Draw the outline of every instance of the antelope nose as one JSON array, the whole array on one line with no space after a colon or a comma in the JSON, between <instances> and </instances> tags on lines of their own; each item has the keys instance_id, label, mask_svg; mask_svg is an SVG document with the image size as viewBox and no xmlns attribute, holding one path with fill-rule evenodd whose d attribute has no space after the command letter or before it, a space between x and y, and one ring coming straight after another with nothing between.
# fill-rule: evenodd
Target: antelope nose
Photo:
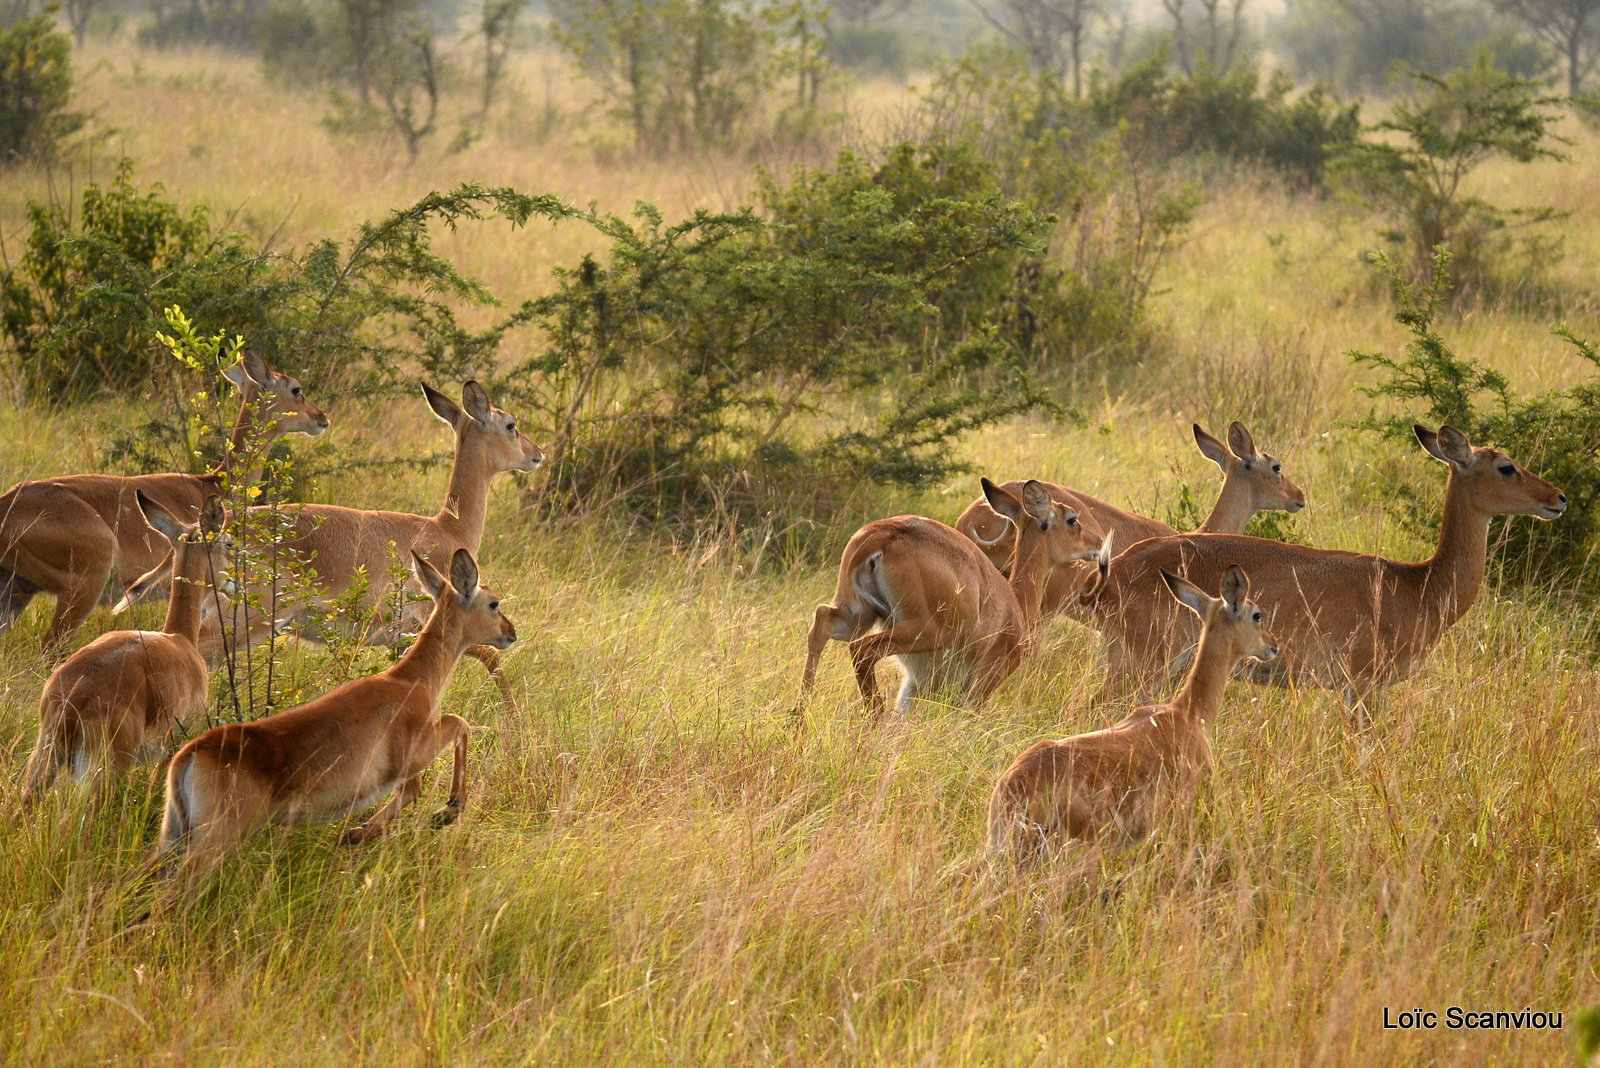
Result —
<instances>
[{"instance_id":1,"label":"antelope nose","mask_svg":"<svg viewBox=\"0 0 1600 1068\"><path fill-rule=\"evenodd\" d=\"M1567 506L1568 502L1567 496L1563 493L1558 493L1558 502L1563 508Z\"/></svg>"}]
</instances>

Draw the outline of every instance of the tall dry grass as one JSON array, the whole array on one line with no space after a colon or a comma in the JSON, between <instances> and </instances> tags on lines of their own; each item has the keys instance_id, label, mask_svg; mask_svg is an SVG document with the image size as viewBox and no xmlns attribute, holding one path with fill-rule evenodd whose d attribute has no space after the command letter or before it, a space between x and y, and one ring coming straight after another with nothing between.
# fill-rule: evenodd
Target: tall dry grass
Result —
<instances>
[{"instance_id":1,"label":"tall dry grass","mask_svg":"<svg viewBox=\"0 0 1600 1068\"><path fill-rule=\"evenodd\" d=\"M604 525L540 522L510 480L497 486L482 563L523 636L506 660L523 712L509 715L474 664L458 672L444 704L472 722L472 791L463 825L441 834L424 829L425 800L380 845L342 851L329 828L273 829L254 838L180 916L137 925L152 890L137 873L154 839L160 800L155 768L136 771L97 813L67 789L0 832L0 1063L600 1063L1549 1064L1567 1057L1564 1034L1383 1031L1383 1007L1573 1009L1600 999L1596 970L1600 674L1575 636L1591 621L1490 590L1366 735L1348 733L1335 700L1321 693L1231 689L1216 728L1217 767L1193 814L1134 850L1083 858L1012 886L966 877L993 776L1032 739L1103 726L1113 713L1085 707L1100 669L1091 633L1052 621L1026 667L982 713L930 702L900 728L863 721L839 649L826 657L808 734L795 739L788 724L811 607L832 588L828 568L762 566L729 545L670 545ZM1203 499L1217 480L1187 437L1187 423L1247 416L1312 500L1295 529L1314 544L1419 557L1427 551L1371 487L1381 474L1437 494L1444 470L1419 451L1396 451L1334 425L1364 407L1342 350L1399 347L1399 334L1358 258L1372 227L1358 211L1243 184L1212 199L1164 279L1166 364L1137 387L1078 396L1087 427L1023 420L970 440L967 455L985 472L1059 479L1159 515L1187 481ZM264 85L248 64L114 49L92 54L81 94L150 178L189 201L234 206L300 244L460 179L502 182L620 208L643 196L676 211L737 201L748 180L747 160L601 164L577 125L542 143L500 133L461 154L405 165L399 148L335 140L317 127L320 99ZM60 415L0 406L0 481L86 469L116 408ZM1486 308L1448 325L1463 350L1532 383L1560 384L1578 372L1535 315ZM577 232L465 230L446 249L508 297L523 296L581 250ZM32 739L44 673L35 651L47 613L37 607L0 644L1 805L15 813L14 775ZM329 438L293 444L311 463L341 440L376 456L438 451L447 438L419 401L335 412ZM1594 139L1585 135L1579 166L1491 174L1485 179L1577 210L1564 277L1575 290L1593 289ZM421 510L437 507L444 472L330 473L313 491L318 499ZM897 504L951 520L976 491L963 478ZM0 222L12 243L22 200L45 181L35 173L0 185ZM289 653L308 693L332 670L314 646ZM84 634L115 625L98 612Z\"/></svg>"}]
</instances>

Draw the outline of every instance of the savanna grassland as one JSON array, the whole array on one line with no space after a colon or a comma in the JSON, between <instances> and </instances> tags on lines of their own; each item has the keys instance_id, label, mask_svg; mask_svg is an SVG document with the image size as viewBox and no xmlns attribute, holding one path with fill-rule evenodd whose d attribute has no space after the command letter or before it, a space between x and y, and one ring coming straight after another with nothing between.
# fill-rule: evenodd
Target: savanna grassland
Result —
<instances>
[{"instance_id":1,"label":"savanna grassland","mask_svg":"<svg viewBox=\"0 0 1600 1068\"><path fill-rule=\"evenodd\" d=\"M158 769L138 769L97 814L63 789L26 820L16 816L15 779L37 727L44 603L1 639L0 1062L229 1064L596 1063L1550 1064L1569 1057L1572 1012L1600 1000L1600 740L1592 610L1491 588L1364 734L1347 730L1337 699L1321 692L1231 688L1215 729L1216 768L1188 819L1133 849L1058 865L1012 886L969 874L994 776L1031 740L1104 726L1121 713L1088 706L1102 670L1092 632L1052 620L1025 666L980 713L927 701L899 727L864 719L840 647L828 652L806 733L790 726L811 609L833 589L830 561L781 566L716 531L675 542L621 522L544 520L526 502L532 474L497 482L481 564L520 631L506 664L521 710L508 713L478 664L461 665L443 704L472 723L470 802L460 827L434 833L422 815L442 798L443 763L386 840L341 850L328 827L274 829L256 836L176 917L136 924L152 893L141 874L160 816ZM1430 552L1384 487L1400 482L1436 503L1446 472L1424 454L1339 425L1371 406L1344 351L1401 348L1390 296L1361 258L1377 226L1359 205L1292 194L1245 173L1211 194L1159 278L1157 356L1142 373L1077 386L1083 426L1031 417L973 436L961 449L977 472L1058 480L1161 517L1186 483L1206 507L1217 473L1194 449L1187 428L1243 419L1309 495L1293 536L1313 544L1419 558ZM645 198L672 216L740 203L754 179L747 158L637 162L598 142L569 83L522 56L520 102L476 145L409 163L397 146L339 138L318 126L322 98L265 82L253 62L91 45L79 60L78 104L116 132L106 147L188 204L201 202L296 247L465 179L550 193L618 212ZM1480 180L1495 201L1571 209L1555 283L1571 295L1563 313L1580 335L1600 332L1592 294L1600 280L1600 139L1569 119L1575 162L1490 166ZM1522 390L1562 386L1585 374L1541 309L1488 306L1441 321L1456 349L1503 371ZM536 295L587 247L587 230L487 223L439 237L439 248L508 300ZM92 468L106 429L139 413L110 405L51 414L7 398L0 410L0 483ZM447 433L416 398L372 403L322 396L335 424L326 437L290 443L299 458L415 455L447 449ZM309 490L314 500L432 512L444 494L445 468L341 471L332 463ZM1568 1033L1382 1031L1382 1011L1448 1007L1565 1010ZM978 490L974 474L926 491L857 494L830 534L836 546L864 519L905 509L951 522ZM84 176L21 170L0 182L0 232L15 242L25 199ZM288 655L308 696L349 670L316 646ZM896 108L899 89L862 86L852 105L863 128ZM97 610L79 641L116 624Z\"/></svg>"}]
</instances>

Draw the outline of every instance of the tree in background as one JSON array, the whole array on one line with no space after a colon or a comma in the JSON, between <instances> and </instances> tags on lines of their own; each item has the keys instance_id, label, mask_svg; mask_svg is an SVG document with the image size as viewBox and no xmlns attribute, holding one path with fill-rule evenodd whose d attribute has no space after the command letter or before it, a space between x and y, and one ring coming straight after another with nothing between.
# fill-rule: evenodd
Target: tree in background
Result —
<instances>
[{"instance_id":1,"label":"tree in background","mask_svg":"<svg viewBox=\"0 0 1600 1068\"><path fill-rule=\"evenodd\" d=\"M1105 0L994 0L990 3L972 0L983 18L1008 39L1027 51L1032 69L1064 75L1070 72L1074 97L1082 96L1082 70L1083 52L1092 24L1105 13Z\"/></svg>"},{"instance_id":2,"label":"tree in background","mask_svg":"<svg viewBox=\"0 0 1600 1068\"><path fill-rule=\"evenodd\" d=\"M1536 36L1559 53L1566 65L1569 96L1577 97L1580 93L1583 80L1595 67L1600 57L1600 0L1495 0L1496 8L1520 21Z\"/></svg>"},{"instance_id":3,"label":"tree in background","mask_svg":"<svg viewBox=\"0 0 1600 1068\"><path fill-rule=\"evenodd\" d=\"M23 18L0 30L0 165L10 164L21 158L47 156L54 151L61 140L82 128L87 117L66 111L72 88L71 40L56 28L53 5L37 14Z\"/></svg>"},{"instance_id":4,"label":"tree in background","mask_svg":"<svg viewBox=\"0 0 1600 1068\"><path fill-rule=\"evenodd\" d=\"M479 115L480 123L486 119L504 72L504 67L517 19L528 0L480 0L477 15L476 35L483 41L483 76Z\"/></svg>"},{"instance_id":5,"label":"tree in background","mask_svg":"<svg viewBox=\"0 0 1600 1068\"><path fill-rule=\"evenodd\" d=\"M809 2L758 4L750 0L553 0L556 38L576 62L583 75L598 86L616 116L632 130L637 146L647 152L692 151L734 140L771 99L779 80L798 69L803 75L818 59L804 43L805 28L818 12Z\"/></svg>"},{"instance_id":6,"label":"tree in background","mask_svg":"<svg viewBox=\"0 0 1600 1068\"><path fill-rule=\"evenodd\" d=\"M83 45L88 24L93 14L101 5L101 0L64 0L63 10L68 20L75 42L79 47Z\"/></svg>"},{"instance_id":7,"label":"tree in background","mask_svg":"<svg viewBox=\"0 0 1600 1068\"><path fill-rule=\"evenodd\" d=\"M1389 118L1367 129L1386 136L1381 140L1363 139L1351 147L1337 165L1348 181L1393 222L1387 237L1407 246L1414 277L1425 280L1433 274L1435 249L1448 245L1463 282L1480 287L1495 277L1490 238L1513 222L1534 223L1559 217L1553 209L1504 209L1466 191L1466 180L1481 164L1498 157L1526 164L1540 159L1567 160L1559 146L1573 143L1551 130L1561 116L1546 109L1561 103L1563 98L1540 94L1538 84L1500 70L1486 51L1472 64L1442 77L1415 70L1405 71L1412 93L1395 101Z\"/></svg>"},{"instance_id":8,"label":"tree in background","mask_svg":"<svg viewBox=\"0 0 1600 1068\"><path fill-rule=\"evenodd\" d=\"M1160 0L1172 24L1173 47L1178 61L1186 75L1193 76L1200 56L1218 73L1226 73L1233 65L1239 53L1243 29L1242 19L1245 0ZM1191 4L1199 7L1199 23L1198 28L1191 17Z\"/></svg>"}]
</instances>

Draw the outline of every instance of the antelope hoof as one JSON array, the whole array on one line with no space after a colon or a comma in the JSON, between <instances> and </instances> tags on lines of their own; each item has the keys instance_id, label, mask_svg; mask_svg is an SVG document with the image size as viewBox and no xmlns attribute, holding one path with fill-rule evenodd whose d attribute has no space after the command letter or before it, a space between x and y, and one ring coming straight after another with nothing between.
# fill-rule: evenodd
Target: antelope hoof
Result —
<instances>
[{"instance_id":1,"label":"antelope hoof","mask_svg":"<svg viewBox=\"0 0 1600 1068\"><path fill-rule=\"evenodd\" d=\"M364 824L345 831L340 837L339 842L340 846L354 846L363 844L372 836L365 824Z\"/></svg>"},{"instance_id":2,"label":"antelope hoof","mask_svg":"<svg viewBox=\"0 0 1600 1068\"><path fill-rule=\"evenodd\" d=\"M450 798L442 808L435 813L432 818L432 826L436 829L440 829L450 825L457 821L462 810L462 802L456 798Z\"/></svg>"}]
</instances>

